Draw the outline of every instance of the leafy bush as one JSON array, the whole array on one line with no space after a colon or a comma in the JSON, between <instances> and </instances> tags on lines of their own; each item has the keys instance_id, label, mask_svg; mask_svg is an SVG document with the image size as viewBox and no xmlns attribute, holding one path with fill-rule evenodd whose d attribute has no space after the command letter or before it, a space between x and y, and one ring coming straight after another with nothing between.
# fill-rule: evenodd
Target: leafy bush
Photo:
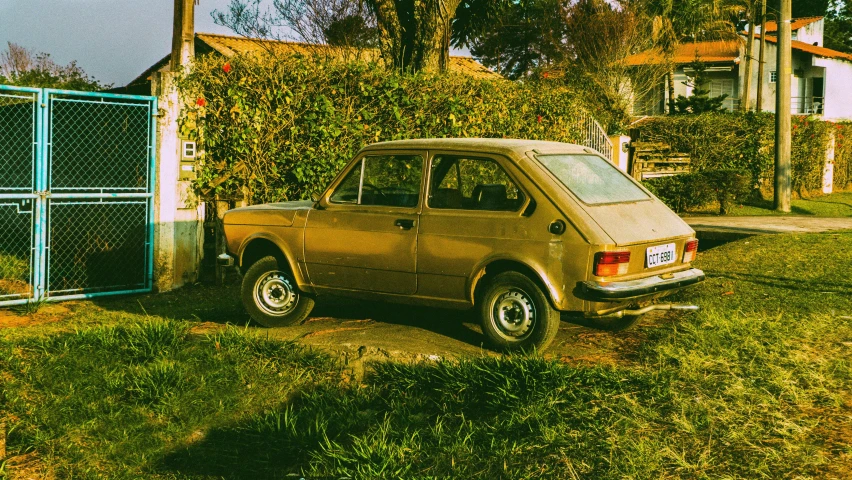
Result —
<instances>
[{"instance_id":1,"label":"leafy bush","mask_svg":"<svg viewBox=\"0 0 852 480\"><path fill-rule=\"evenodd\" d=\"M675 211L679 213L698 208L716 201L720 207L720 214L726 214L735 199L742 199L752 191L751 175L747 171L732 169L721 169L717 170L708 170L703 172L648 179L644 183L657 197Z\"/></svg>"},{"instance_id":2,"label":"leafy bush","mask_svg":"<svg viewBox=\"0 0 852 480\"><path fill-rule=\"evenodd\" d=\"M563 87L545 82L516 83L503 80L481 80L460 74L432 75L395 73L373 64L339 62L319 58L296 56L280 58L258 56L230 58L225 69L221 58L209 57L198 60L192 72L178 82L182 94L193 101L193 108L187 109L180 123L185 136L196 137L206 154L198 170L197 187L201 192L248 199L252 202L306 198L325 187L348 159L366 144L387 140L433 137L509 137L552 140L579 143L584 136L578 121L585 113L581 100Z\"/></svg>"},{"instance_id":3,"label":"leafy bush","mask_svg":"<svg viewBox=\"0 0 852 480\"><path fill-rule=\"evenodd\" d=\"M648 119L642 125L642 141L658 142L670 145L674 151L690 154L692 172L733 169L750 172L752 184L771 188L774 174L774 113L755 113L733 113L671 116ZM838 189L845 188L850 179L850 165L852 161L852 145L844 146L844 135L852 135L852 128L847 124L835 124L809 117L793 116L791 161L793 189L801 195L821 190L824 165L832 128L836 128L835 173L835 184Z\"/></svg>"},{"instance_id":4,"label":"leafy bush","mask_svg":"<svg viewBox=\"0 0 852 480\"><path fill-rule=\"evenodd\" d=\"M659 177L646 180L643 184L662 201L676 212L681 213L708 204L715 198L700 174L683 174L673 176Z\"/></svg>"},{"instance_id":5,"label":"leafy bush","mask_svg":"<svg viewBox=\"0 0 852 480\"><path fill-rule=\"evenodd\" d=\"M723 215L727 214L733 201L737 199L741 199L750 193L753 185L750 180L748 172L736 170L711 170L700 173L701 177L706 189L713 192L716 200L719 204L720 209L719 213Z\"/></svg>"}]
</instances>

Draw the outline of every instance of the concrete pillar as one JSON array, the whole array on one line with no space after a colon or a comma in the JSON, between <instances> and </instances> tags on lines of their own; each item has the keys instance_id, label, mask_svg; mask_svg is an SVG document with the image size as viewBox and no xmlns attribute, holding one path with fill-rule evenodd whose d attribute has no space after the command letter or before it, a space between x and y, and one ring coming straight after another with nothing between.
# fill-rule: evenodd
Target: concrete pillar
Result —
<instances>
[{"instance_id":1,"label":"concrete pillar","mask_svg":"<svg viewBox=\"0 0 852 480\"><path fill-rule=\"evenodd\" d=\"M191 182L179 180L181 149L178 120L182 103L174 83L174 75L170 72L157 72L152 75L152 92L158 99L160 109L158 119L158 153L157 180L155 190L155 233L154 286L156 291L163 292L198 281L202 253L204 206L198 200L192 188Z\"/></svg>"},{"instance_id":2,"label":"concrete pillar","mask_svg":"<svg viewBox=\"0 0 852 480\"><path fill-rule=\"evenodd\" d=\"M630 137L626 135L614 135L609 137L612 144L612 160L615 165L624 172L628 172L628 159L629 155L628 150L628 145L630 141Z\"/></svg>"}]
</instances>

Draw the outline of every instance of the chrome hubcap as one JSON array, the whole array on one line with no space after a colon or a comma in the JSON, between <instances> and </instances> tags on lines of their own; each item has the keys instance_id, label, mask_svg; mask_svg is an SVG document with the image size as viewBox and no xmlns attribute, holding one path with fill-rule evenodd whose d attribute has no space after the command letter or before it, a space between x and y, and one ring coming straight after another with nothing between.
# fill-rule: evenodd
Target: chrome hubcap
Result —
<instances>
[{"instance_id":1,"label":"chrome hubcap","mask_svg":"<svg viewBox=\"0 0 852 480\"><path fill-rule=\"evenodd\" d=\"M516 289L512 289L497 296L492 306L492 320L500 333L505 337L513 339L522 339L531 333L535 320L535 307L533 302L529 296L524 292Z\"/></svg>"},{"instance_id":2,"label":"chrome hubcap","mask_svg":"<svg viewBox=\"0 0 852 480\"><path fill-rule=\"evenodd\" d=\"M288 314L295 308L298 300L298 294L289 275L279 271L270 272L259 279L254 288L256 305L270 315L281 316Z\"/></svg>"}]
</instances>

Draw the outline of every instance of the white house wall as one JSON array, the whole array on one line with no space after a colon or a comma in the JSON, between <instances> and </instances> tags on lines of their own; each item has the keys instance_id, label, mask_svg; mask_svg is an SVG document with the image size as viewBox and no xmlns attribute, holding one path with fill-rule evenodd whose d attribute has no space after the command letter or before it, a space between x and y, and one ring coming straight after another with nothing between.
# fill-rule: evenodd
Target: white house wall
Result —
<instances>
[{"instance_id":1,"label":"white house wall","mask_svg":"<svg viewBox=\"0 0 852 480\"><path fill-rule=\"evenodd\" d=\"M824 93L825 99L823 118L830 120L852 120L852 63L840 60L814 57L814 66L825 67Z\"/></svg>"}]
</instances>

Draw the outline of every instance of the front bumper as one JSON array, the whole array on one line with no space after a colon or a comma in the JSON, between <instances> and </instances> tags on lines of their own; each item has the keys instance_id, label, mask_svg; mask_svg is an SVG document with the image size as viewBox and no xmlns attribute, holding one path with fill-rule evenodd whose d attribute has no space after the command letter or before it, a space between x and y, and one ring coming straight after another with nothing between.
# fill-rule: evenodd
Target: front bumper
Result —
<instances>
[{"instance_id":1,"label":"front bumper","mask_svg":"<svg viewBox=\"0 0 852 480\"><path fill-rule=\"evenodd\" d=\"M605 282L587 281L581 282L580 287L584 298L593 301L599 301L603 302L635 299L653 294L677 289L706 280L702 269L692 269L665 275L648 277L636 280L617 282Z\"/></svg>"}]
</instances>

